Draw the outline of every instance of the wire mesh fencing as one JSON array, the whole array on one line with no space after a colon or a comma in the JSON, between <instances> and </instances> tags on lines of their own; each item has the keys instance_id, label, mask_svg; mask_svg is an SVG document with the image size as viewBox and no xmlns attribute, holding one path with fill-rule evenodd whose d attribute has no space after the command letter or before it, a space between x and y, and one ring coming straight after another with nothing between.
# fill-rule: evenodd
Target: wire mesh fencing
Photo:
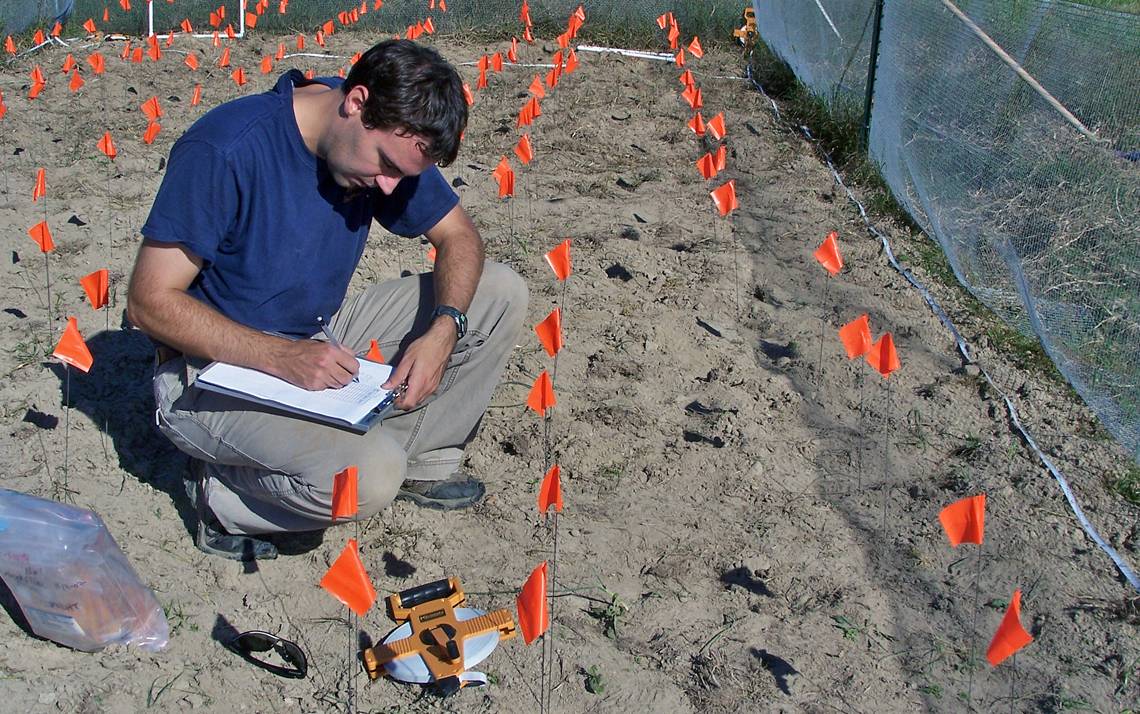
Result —
<instances>
[{"instance_id":1,"label":"wire mesh fencing","mask_svg":"<svg viewBox=\"0 0 1140 714\"><path fill-rule=\"evenodd\" d=\"M1140 459L1140 234L1140 96L1135 83L1140 73L1140 16L1054 0L1011 3L995 0L883 0L868 149L897 200L941 246L958 278L976 297L1019 329L1036 335L1053 361L1113 435ZM846 110L864 105L877 0L767 0L754 3L760 37L815 94Z\"/></svg>"}]
</instances>

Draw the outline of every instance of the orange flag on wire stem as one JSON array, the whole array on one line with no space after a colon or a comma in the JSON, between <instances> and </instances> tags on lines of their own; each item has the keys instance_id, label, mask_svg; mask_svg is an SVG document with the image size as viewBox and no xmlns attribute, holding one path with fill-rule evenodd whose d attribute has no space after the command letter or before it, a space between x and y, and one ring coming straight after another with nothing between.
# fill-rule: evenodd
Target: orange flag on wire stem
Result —
<instances>
[{"instance_id":1,"label":"orange flag on wire stem","mask_svg":"<svg viewBox=\"0 0 1140 714\"><path fill-rule=\"evenodd\" d=\"M714 157L711 153L707 153L696 161L697 169L704 179L709 180L715 177L718 171L717 170Z\"/></svg>"},{"instance_id":2,"label":"orange flag on wire stem","mask_svg":"<svg viewBox=\"0 0 1140 714\"><path fill-rule=\"evenodd\" d=\"M963 542L981 545L984 539L984 525L986 496L985 493L962 499L943 508L939 515L939 520L952 546L956 547Z\"/></svg>"},{"instance_id":3,"label":"orange flag on wire stem","mask_svg":"<svg viewBox=\"0 0 1140 714\"><path fill-rule=\"evenodd\" d=\"M161 125L157 122L150 122L147 127L142 138L145 144L149 145L153 143L155 139L161 130Z\"/></svg>"},{"instance_id":4,"label":"orange flag on wire stem","mask_svg":"<svg viewBox=\"0 0 1140 714\"><path fill-rule=\"evenodd\" d=\"M697 111L693 117L688 123L688 127L698 136L703 136L706 132L706 125L699 111Z\"/></svg>"},{"instance_id":5,"label":"orange flag on wire stem","mask_svg":"<svg viewBox=\"0 0 1140 714\"><path fill-rule=\"evenodd\" d=\"M85 83L78 71L73 71L69 85L69 89L73 94L83 87Z\"/></svg>"},{"instance_id":6,"label":"orange flag on wire stem","mask_svg":"<svg viewBox=\"0 0 1140 714\"><path fill-rule=\"evenodd\" d=\"M703 48L698 38L694 35L693 39L687 48L692 55L697 58L702 58L704 53Z\"/></svg>"},{"instance_id":7,"label":"orange flag on wire stem","mask_svg":"<svg viewBox=\"0 0 1140 714\"><path fill-rule=\"evenodd\" d=\"M67 364L77 368L85 373L89 372L93 362L93 357L78 330L76 317L68 317L68 323L58 344L53 352L52 356Z\"/></svg>"},{"instance_id":8,"label":"orange flag on wire stem","mask_svg":"<svg viewBox=\"0 0 1140 714\"><path fill-rule=\"evenodd\" d=\"M545 98L546 94L545 88L539 75L536 74L528 88L528 91L538 98Z\"/></svg>"},{"instance_id":9,"label":"orange flag on wire stem","mask_svg":"<svg viewBox=\"0 0 1140 714\"><path fill-rule=\"evenodd\" d=\"M722 140L727 134L726 129L724 112L721 112L706 122L706 128L710 135L717 141Z\"/></svg>"},{"instance_id":10,"label":"orange flag on wire stem","mask_svg":"<svg viewBox=\"0 0 1140 714\"><path fill-rule=\"evenodd\" d=\"M814 258L832 275L838 274L843 267L843 261L839 251L837 241L838 235L837 231L831 231L827 235L824 241L813 253Z\"/></svg>"},{"instance_id":11,"label":"orange flag on wire stem","mask_svg":"<svg viewBox=\"0 0 1140 714\"><path fill-rule=\"evenodd\" d=\"M470 87L467 83L463 83L463 92L466 102L468 106L472 106L474 103L474 96L472 91Z\"/></svg>"},{"instance_id":12,"label":"orange flag on wire stem","mask_svg":"<svg viewBox=\"0 0 1140 714\"><path fill-rule=\"evenodd\" d=\"M97 32L97 27L91 17L84 22L82 26L84 30L90 34L93 34Z\"/></svg>"},{"instance_id":13,"label":"orange flag on wire stem","mask_svg":"<svg viewBox=\"0 0 1140 714\"><path fill-rule=\"evenodd\" d=\"M180 27L184 33L191 34L193 33L193 28L188 18L184 18L180 23Z\"/></svg>"},{"instance_id":14,"label":"orange flag on wire stem","mask_svg":"<svg viewBox=\"0 0 1140 714\"><path fill-rule=\"evenodd\" d=\"M196 71L199 66L199 61L197 55L192 51L187 54L184 60L184 64L192 71Z\"/></svg>"},{"instance_id":15,"label":"orange flag on wire stem","mask_svg":"<svg viewBox=\"0 0 1140 714\"><path fill-rule=\"evenodd\" d=\"M260 63L260 70L262 74L270 74L273 70L273 57L270 55L264 55Z\"/></svg>"},{"instance_id":16,"label":"orange flag on wire stem","mask_svg":"<svg viewBox=\"0 0 1140 714\"><path fill-rule=\"evenodd\" d=\"M54 250L54 244L51 233L46 220L38 223L30 228L28 231L29 236L39 245L41 252L46 253Z\"/></svg>"},{"instance_id":17,"label":"orange flag on wire stem","mask_svg":"<svg viewBox=\"0 0 1140 714\"><path fill-rule=\"evenodd\" d=\"M523 586L516 602L519 625L525 644L529 644L546 632L550 624L548 606L546 581L547 577L547 562L545 561L532 571Z\"/></svg>"},{"instance_id":18,"label":"orange flag on wire stem","mask_svg":"<svg viewBox=\"0 0 1140 714\"><path fill-rule=\"evenodd\" d=\"M854 359L864 355L871 349L872 339L869 328L869 316L864 314L844 325L839 331L839 337L845 348L848 359Z\"/></svg>"},{"instance_id":19,"label":"orange flag on wire stem","mask_svg":"<svg viewBox=\"0 0 1140 714\"><path fill-rule=\"evenodd\" d=\"M156 96L153 96L139 107L151 122L155 122L159 118L165 115L158 101Z\"/></svg>"},{"instance_id":20,"label":"orange flag on wire stem","mask_svg":"<svg viewBox=\"0 0 1140 714\"><path fill-rule=\"evenodd\" d=\"M682 47L677 53L674 58L675 65L679 67L683 67L685 63L684 56L684 50Z\"/></svg>"},{"instance_id":21,"label":"orange flag on wire stem","mask_svg":"<svg viewBox=\"0 0 1140 714\"><path fill-rule=\"evenodd\" d=\"M524 133L520 138L518 142L514 148L514 152L524 166L528 164L533 160L533 147L528 133Z\"/></svg>"},{"instance_id":22,"label":"orange flag on wire stem","mask_svg":"<svg viewBox=\"0 0 1140 714\"><path fill-rule=\"evenodd\" d=\"M99 139L99 151L104 153L107 157L107 159L114 161L116 156L119 155L119 149L115 148L115 141L111 137L111 132L107 131L103 131L103 138Z\"/></svg>"},{"instance_id":23,"label":"orange flag on wire stem","mask_svg":"<svg viewBox=\"0 0 1140 714\"><path fill-rule=\"evenodd\" d=\"M739 206L735 190L735 184L734 180L730 180L713 191L710 194L721 216L725 216L733 210L736 210Z\"/></svg>"},{"instance_id":24,"label":"orange flag on wire stem","mask_svg":"<svg viewBox=\"0 0 1140 714\"><path fill-rule=\"evenodd\" d=\"M336 560L320 581L320 585L359 616L365 615L376 600L376 592L368 576L360 559L356 539L350 539Z\"/></svg>"},{"instance_id":25,"label":"orange flag on wire stem","mask_svg":"<svg viewBox=\"0 0 1140 714\"><path fill-rule=\"evenodd\" d=\"M42 45L46 42L46 38L44 34L42 29L37 29L33 37L33 44L36 46Z\"/></svg>"},{"instance_id":26,"label":"orange flag on wire stem","mask_svg":"<svg viewBox=\"0 0 1140 714\"><path fill-rule=\"evenodd\" d=\"M501 52L495 52L490 59L490 67L494 72L498 73L503 71L503 57Z\"/></svg>"},{"instance_id":27,"label":"orange flag on wire stem","mask_svg":"<svg viewBox=\"0 0 1140 714\"><path fill-rule=\"evenodd\" d=\"M548 410L556 406L556 398L553 388L551 379L547 371L544 369L536 380L528 397L527 402L527 406L533 410L541 417L545 417Z\"/></svg>"},{"instance_id":28,"label":"orange flag on wire stem","mask_svg":"<svg viewBox=\"0 0 1140 714\"><path fill-rule=\"evenodd\" d=\"M895 348L892 334L888 332L881 336L879 340L873 344L865 356L869 364L885 378L901 366Z\"/></svg>"},{"instance_id":29,"label":"orange flag on wire stem","mask_svg":"<svg viewBox=\"0 0 1140 714\"><path fill-rule=\"evenodd\" d=\"M570 239L567 238L550 251L545 254L545 258L548 264L551 268L559 281L565 281L571 273L570 243Z\"/></svg>"},{"instance_id":30,"label":"orange flag on wire stem","mask_svg":"<svg viewBox=\"0 0 1140 714\"><path fill-rule=\"evenodd\" d=\"M232 72L231 76L236 85L240 87L247 83L247 79L243 68L239 67Z\"/></svg>"},{"instance_id":31,"label":"orange flag on wire stem","mask_svg":"<svg viewBox=\"0 0 1140 714\"><path fill-rule=\"evenodd\" d=\"M202 84L197 84L194 88L191 99L191 107L196 106L201 103L202 95Z\"/></svg>"},{"instance_id":32,"label":"orange flag on wire stem","mask_svg":"<svg viewBox=\"0 0 1140 714\"><path fill-rule=\"evenodd\" d=\"M109 300L109 274L108 269L99 269L81 278L80 283L89 299L93 308L97 310L107 304Z\"/></svg>"},{"instance_id":33,"label":"orange flag on wire stem","mask_svg":"<svg viewBox=\"0 0 1140 714\"><path fill-rule=\"evenodd\" d=\"M657 24L662 31L667 27L668 23L668 13L660 15L656 19Z\"/></svg>"},{"instance_id":34,"label":"orange flag on wire stem","mask_svg":"<svg viewBox=\"0 0 1140 714\"><path fill-rule=\"evenodd\" d=\"M714 155L714 161L715 167L718 172L726 169L727 163L727 147L725 144L721 144Z\"/></svg>"},{"instance_id":35,"label":"orange flag on wire stem","mask_svg":"<svg viewBox=\"0 0 1140 714\"><path fill-rule=\"evenodd\" d=\"M699 87L694 85L686 88L682 93L682 96L692 109L696 110L703 107L703 97L701 89Z\"/></svg>"},{"instance_id":36,"label":"orange flag on wire stem","mask_svg":"<svg viewBox=\"0 0 1140 714\"><path fill-rule=\"evenodd\" d=\"M99 53L93 53L88 56L87 61L96 75L99 75L105 72L105 59L103 55Z\"/></svg>"},{"instance_id":37,"label":"orange flag on wire stem","mask_svg":"<svg viewBox=\"0 0 1140 714\"><path fill-rule=\"evenodd\" d=\"M559 514L563 509L563 500L560 479L560 468L556 463L547 472L540 486L537 498L538 508L541 513L546 514L552 506Z\"/></svg>"},{"instance_id":38,"label":"orange flag on wire stem","mask_svg":"<svg viewBox=\"0 0 1140 714\"><path fill-rule=\"evenodd\" d=\"M497 180L499 188L498 194L499 198L508 197L514 196L514 173L509 164L505 156L503 156L496 168L491 175Z\"/></svg>"},{"instance_id":39,"label":"orange flag on wire stem","mask_svg":"<svg viewBox=\"0 0 1140 714\"><path fill-rule=\"evenodd\" d=\"M46 173L44 168L39 168L37 171L35 183L33 190L32 197L33 202L37 201L42 197L46 197Z\"/></svg>"},{"instance_id":40,"label":"orange flag on wire stem","mask_svg":"<svg viewBox=\"0 0 1140 714\"><path fill-rule=\"evenodd\" d=\"M78 65L71 53L68 53L65 58L61 71L62 74L67 74Z\"/></svg>"},{"instance_id":41,"label":"orange flag on wire stem","mask_svg":"<svg viewBox=\"0 0 1140 714\"><path fill-rule=\"evenodd\" d=\"M548 356L553 357L559 352L563 345L563 340L561 328L561 317L560 308L556 307L547 316L535 326L536 333Z\"/></svg>"},{"instance_id":42,"label":"orange flag on wire stem","mask_svg":"<svg viewBox=\"0 0 1140 714\"><path fill-rule=\"evenodd\" d=\"M1020 590L1016 589L1013 594L1008 608L989 646L986 656L990 664L995 667L1022 648L1033 641L1033 637L1022 627L1020 620Z\"/></svg>"},{"instance_id":43,"label":"orange flag on wire stem","mask_svg":"<svg viewBox=\"0 0 1140 714\"><path fill-rule=\"evenodd\" d=\"M224 68L230 65L231 52L229 47L225 47L216 64L220 68Z\"/></svg>"},{"instance_id":44,"label":"orange flag on wire stem","mask_svg":"<svg viewBox=\"0 0 1140 714\"><path fill-rule=\"evenodd\" d=\"M571 48L567 56L564 68L565 73L569 74L575 71L579 67L580 62L574 49Z\"/></svg>"},{"instance_id":45,"label":"orange flag on wire stem","mask_svg":"<svg viewBox=\"0 0 1140 714\"><path fill-rule=\"evenodd\" d=\"M680 83L685 87L695 86L695 81L693 76L690 70L686 69L679 77Z\"/></svg>"},{"instance_id":46,"label":"orange flag on wire stem","mask_svg":"<svg viewBox=\"0 0 1140 714\"><path fill-rule=\"evenodd\" d=\"M340 518L348 518L358 514L358 470L356 466L349 466L334 476L332 495L331 517L334 521Z\"/></svg>"},{"instance_id":47,"label":"orange flag on wire stem","mask_svg":"<svg viewBox=\"0 0 1140 714\"><path fill-rule=\"evenodd\" d=\"M13 39L10 35L5 38L4 47L5 51L9 54L14 55L17 53L17 48Z\"/></svg>"},{"instance_id":48,"label":"orange flag on wire stem","mask_svg":"<svg viewBox=\"0 0 1140 714\"><path fill-rule=\"evenodd\" d=\"M379 363L384 363L385 360L379 347L377 340L373 339L370 342L370 347L365 357L368 360Z\"/></svg>"}]
</instances>

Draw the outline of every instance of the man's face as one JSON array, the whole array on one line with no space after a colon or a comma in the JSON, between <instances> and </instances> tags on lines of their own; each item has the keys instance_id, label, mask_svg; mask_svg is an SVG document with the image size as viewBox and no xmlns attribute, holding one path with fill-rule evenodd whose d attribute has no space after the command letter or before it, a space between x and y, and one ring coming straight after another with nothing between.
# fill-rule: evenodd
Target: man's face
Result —
<instances>
[{"instance_id":1,"label":"man's face","mask_svg":"<svg viewBox=\"0 0 1140 714\"><path fill-rule=\"evenodd\" d=\"M434 164L433 160L424 153L425 138L394 129L367 129L362 123L360 110L367 90L359 85L350 90L344 101L344 116L338 125L336 137L329 147L325 160L335 182L342 187L361 190L377 188L386 195L391 194L403 176L417 176Z\"/></svg>"}]
</instances>

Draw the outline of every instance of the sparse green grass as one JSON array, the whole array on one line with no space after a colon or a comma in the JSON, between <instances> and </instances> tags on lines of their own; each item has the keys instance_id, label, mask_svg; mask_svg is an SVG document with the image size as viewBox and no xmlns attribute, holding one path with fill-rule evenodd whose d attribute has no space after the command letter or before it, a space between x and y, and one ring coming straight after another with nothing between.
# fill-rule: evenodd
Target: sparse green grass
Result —
<instances>
[{"instance_id":1,"label":"sparse green grass","mask_svg":"<svg viewBox=\"0 0 1140 714\"><path fill-rule=\"evenodd\" d=\"M1140 465L1134 464L1130 464L1124 475L1117 478L1110 484L1110 488L1124 499L1135 505L1140 505Z\"/></svg>"}]
</instances>

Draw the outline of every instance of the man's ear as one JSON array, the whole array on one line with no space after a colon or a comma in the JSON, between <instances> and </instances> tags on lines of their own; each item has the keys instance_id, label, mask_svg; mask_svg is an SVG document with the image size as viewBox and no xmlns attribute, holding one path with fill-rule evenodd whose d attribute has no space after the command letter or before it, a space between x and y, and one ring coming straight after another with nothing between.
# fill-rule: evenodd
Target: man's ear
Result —
<instances>
[{"instance_id":1,"label":"man's ear","mask_svg":"<svg viewBox=\"0 0 1140 714\"><path fill-rule=\"evenodd\" d=\"M368 97L368 89L363 85L356 85L346 92L343 104L345 114L348 116L355 116L362 112Z\"/></svg>"}]
</instances>

